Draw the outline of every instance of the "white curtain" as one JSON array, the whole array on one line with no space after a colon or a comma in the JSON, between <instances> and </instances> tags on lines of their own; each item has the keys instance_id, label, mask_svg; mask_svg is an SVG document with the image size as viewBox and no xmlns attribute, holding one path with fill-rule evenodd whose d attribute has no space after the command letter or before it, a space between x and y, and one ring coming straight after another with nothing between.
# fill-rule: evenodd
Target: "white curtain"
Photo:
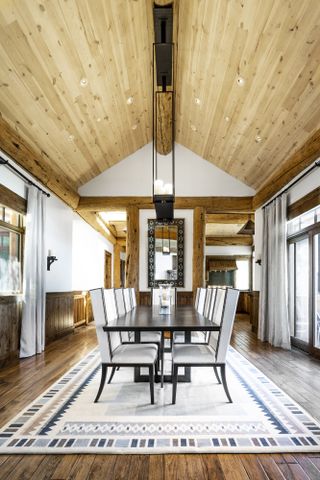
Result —
<instances>
[{"instance_id":1,"label":"white curtain","mask_svg":"<svg viewBox=\"0 0 320 480\"><path fill-rule=\"evenodd\" d=\"M263 210L263 239L261 265L262 269L262 278L259 311L259 323L258 338L263 341L267 341L272 345L290 350L290 334L288 308L287 254L287 237L286 233L287 211L287 197L284 193L282 196L277 198L268 206Z\"/></svg>"},{"instance_id":2,"label":"white curtain","mask_svg":"<svg viewBox=\"0 0 320 480\"><path fill-rule=\"evenodd\" d=\"M23 286L23 296L22 319L20 343L20 357L28 357L44 351L45 329L45 288L46 260L44 240L45 200L43 193L33 186L29 186L28 189L25 242L24 257Z\"/></svg>"}]
</instances>

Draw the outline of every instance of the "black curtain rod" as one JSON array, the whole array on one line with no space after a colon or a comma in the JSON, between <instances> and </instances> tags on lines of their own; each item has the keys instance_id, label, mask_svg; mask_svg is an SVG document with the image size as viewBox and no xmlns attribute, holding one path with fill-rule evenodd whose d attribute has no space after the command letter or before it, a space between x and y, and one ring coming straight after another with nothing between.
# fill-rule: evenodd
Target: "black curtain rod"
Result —
<instances>
[{"instance_id":1,"label":"black curtain rod","mask_svg":"<svg viewBox=\"0 0 320 480\"><path fill-rule=\"evenodd\" d=\"M313 165L309 166L311 167L303 173L294 181L286 188L282 191L277 194L277 195L264 205L263 206L262 208L266 208L269 205L277 198L288 191L296 184L306 176L317 167L320 167L320 159L319 159L315 161Z\"/></svg>"},{"instance_id":2,"label":"black curtain rod","mask_svg":"<svg viewBox=\"0 0 320 480\"><path fill-rule=\"evenodd\" d=\"M33 186L34 186L45 195L50 198L50 194L45 191L29 179L11 164L10 165L9 161L0 156L0 165L4 165L6 166L12 170L22 178L26 182Z\"/></svg>"}]
</instances>

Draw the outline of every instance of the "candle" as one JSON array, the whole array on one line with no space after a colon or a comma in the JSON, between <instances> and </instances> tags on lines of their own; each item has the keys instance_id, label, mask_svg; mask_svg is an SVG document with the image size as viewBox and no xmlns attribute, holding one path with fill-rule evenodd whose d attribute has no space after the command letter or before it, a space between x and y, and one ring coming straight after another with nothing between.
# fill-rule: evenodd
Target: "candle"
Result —
<instances>
[{"instance_id":1,"label":"candle","mask_svg":"<svg viewBox=\"0 0 320 480\"><path fill-rule=\"evenodd\" d=\"M52 255L52 251L50 248L48 251L48 256L54 256Z\"/></svg>"},{"instance_id":2,"label":"candle","mask_svg":"<svg viewBox=\"0 0 320 480\"><path fill-rule=\"evenodd\" d=\"M164 185L163 189L165 194L170 195L172 194L172 184L170 183L168 183Z\"/></svg>"},{"instance_id":3,"label":"candle","mask_svg":"<svg viewBox=\"0 0 320 480\"><path fill-rule=\"evenodd\" d=\"M162 180L160 179L156 179L154 183L154 194L158 195L162 195L164 193L163 188L164 190L164 185Z\"/></svg>"}]
</instances>

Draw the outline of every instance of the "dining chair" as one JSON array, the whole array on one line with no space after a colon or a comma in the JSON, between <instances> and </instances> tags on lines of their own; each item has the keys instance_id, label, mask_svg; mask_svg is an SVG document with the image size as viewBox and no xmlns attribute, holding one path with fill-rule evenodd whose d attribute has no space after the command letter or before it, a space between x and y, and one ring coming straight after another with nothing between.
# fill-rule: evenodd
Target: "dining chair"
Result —
<instances>
[{"instance_id":1,"label":"dining chair","mask_svg":"<svg viewBox=\"0 0 320 480\"><path fill-rule=\"evenodd\" d=\"M126 312L128 312L132 310L131 298L130 289L128 288L124 288L123 290L123 294L125 306Z\"/></svg>"},{"instance_id":2,"label":"dining chair","mask_svg":"<svg viewBox=\"0 0 320 480\"><path fill-rule=\"evenodd\" d=\"M173 385L172 392L172 403L176 404L177 380L179 367L190 367L194 366L199 367L206 367L211 366L215 368L220 368L223 387L229 402L232 403L232 399L229 392L226 379L226 373L225 369L227 352L231 337L239 294L237 289L227 288L224 297L221 324L217 343L213 340L214 338L211 334L208 344L174 344L172 354L172 381Z\"/></svg>"},{"instance_id":3,"label":"dining chair","mask_svg":"<svg viewBox=\"0 0 320 480\"><path fill-rule=\"evenodd\" d=\"M207 288L203 313L204 316L207 317L209 316L209 311L211 303L212 296L214 289L212 288Z\"/></svg>"},{"instance_id":4,"label":"dining chair","mask_svg":"<svg viewBox=\"0 0 320 480\"><path fill-rule=\"evenodd\" d=\"M104 387L106 379L108 367L112 367L114 371L118 367L148 367L149 371L149 377L151 404L154 404L154 372L158 354L158 347L154 344L127 343L122 344L119 332L115 331L104 332L103 327L108 325L108 320L107 311L111 309L106 307L106 301L112 296L107 293L101 288L90 290L92 306L101 358L101 378L99 388L94 403L98 402Z\"/></svg>"},{"instance_id":5,"label":"dining chair","mask_svg":"<svg viewBox=\"0 0 320 480\"><path fill-rule=\"evenodd\" d=\"M117 315L118 317L126 314L126 309L123 288L116 288L118 289L114 289L115 298L117 309ZM122 340L127 342L130 341L133 337L133 332L121 332L119 336L123 339Z\"/></svg>"}]
</instances>

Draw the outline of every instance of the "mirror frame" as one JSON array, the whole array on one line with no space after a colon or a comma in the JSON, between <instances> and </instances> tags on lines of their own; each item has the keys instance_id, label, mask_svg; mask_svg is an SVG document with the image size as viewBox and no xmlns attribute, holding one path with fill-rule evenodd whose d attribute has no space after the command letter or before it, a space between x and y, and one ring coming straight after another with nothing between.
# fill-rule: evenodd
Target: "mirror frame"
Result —
<instances>
[{"instance_id":1,"label":"mirror frame","mask_svg":"<svg viewBox=\"0 0 320 480\"><path fill-rule=\"evenodd\" d=\"M184 218L179 218L166 222L161 222L154 219L148 219L148 287L154 288L159 286L161 284L170 284L176 287L184 287ZM155 230L156 226L160 226L163 225L177 225L177 280L154 280L155 270Z\"/></svg>"}]
</instances>

